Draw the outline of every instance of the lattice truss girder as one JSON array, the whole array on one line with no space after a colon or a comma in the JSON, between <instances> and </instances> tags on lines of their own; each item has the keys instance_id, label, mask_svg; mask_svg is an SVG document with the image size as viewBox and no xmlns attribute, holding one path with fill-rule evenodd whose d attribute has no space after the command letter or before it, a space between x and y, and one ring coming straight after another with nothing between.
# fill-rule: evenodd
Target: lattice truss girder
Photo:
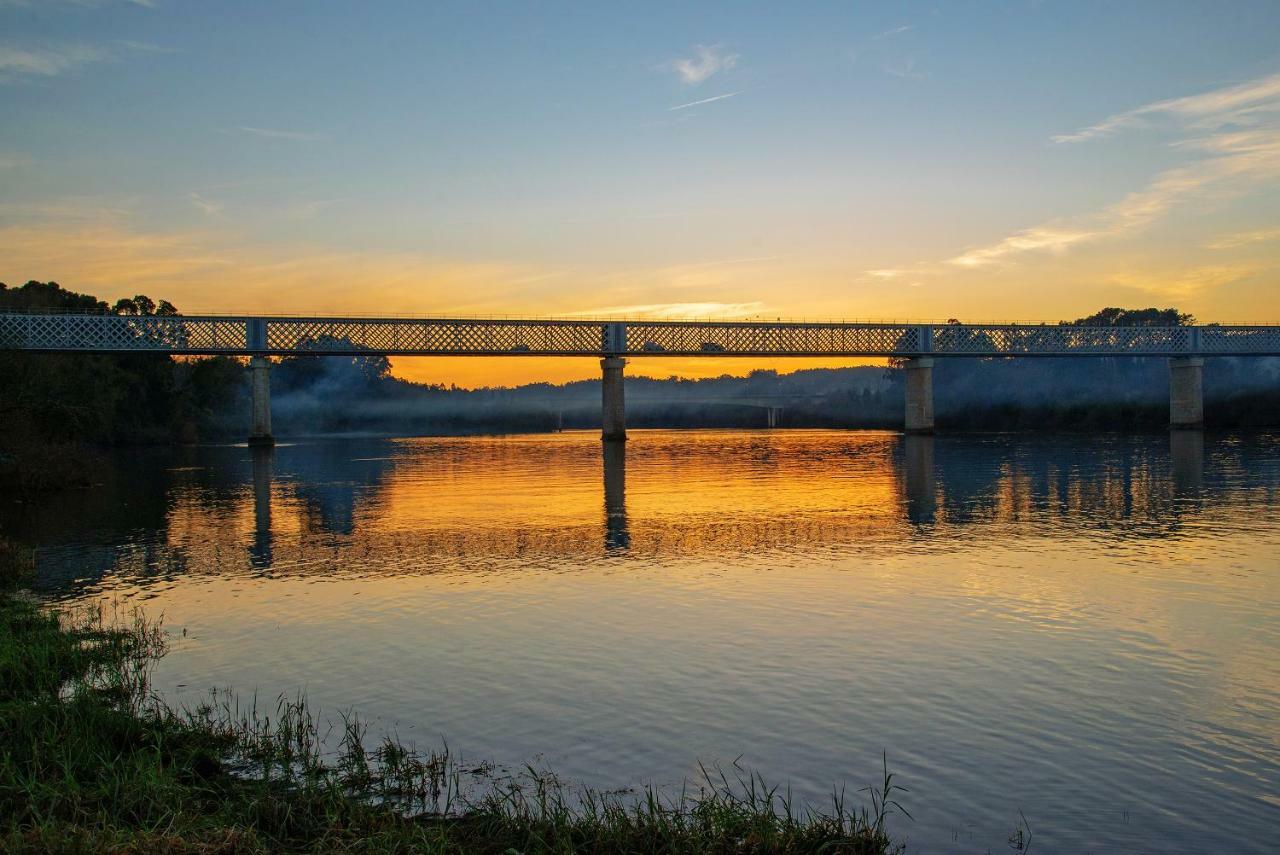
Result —
<instances>
[{"instance_id":1,"label":"lattice truss girder","mask_svg":"<svg viewBox=\"0 0 1280 855\"><path fill-rule=\"evenodd\" d=\"M424 320L292 318L158 317L0 313L0 348L63 351L205 353L247 354L260 346L248 336L252 325L265 326L267 353L507 354L600 355L625 338L609 331L618 324L597 321ZM626 355L935 355L939 356L1256 354L1280 356L1280 326L1143 327L1081 327L1058 325L946 325L663 322L625 323Z\"/></svg>"},{"instance_id":2,"label":"lattice truss girder","mask_svg":"<svg viewBox=\"0 0 1280 855\"><path fill-rule=\"evenodd\" d=\"M1007 326L957 325L940 325L932 328L933 351L938 354L1007 355L1099 354L1114 355L1151 353L1172 354L1188 352L1190 328L1182 327L1093 327L1012 325Z\"/></svg>"},{"instance_id":3,"label":"lattice truss girder","mask_svg":"<svg viewBox=\"0 0 1280 855\"><path fill-rule=\"evenodd\" d=\"M844 354L882 355L914 352L920 348L919 327L907 325L716 323L693 324L632 322L625 325L628 353L706 354L797 354L801 355Z\"/></svg>"},{"instance_id":4,"label":"lattice truss girder","mask_svg":"<svg viewBox=\"0 0 1280 855\"><path fill-rule=\"evenodd\" d=\"M335 353L369 351L393 353L486 354L600 354L603 349L603 325L599 323L561 322L450 321L389 321L288 319L269 321L267 325L267 346L272 352L330 352Z\"/></svg>"},{"instance_id":5,"label":"lattice truss girder","mask_svg":"<svg viewBox=\"0 0 1280 855\"><path fill-rule=\"evenodd\" d=\"M86 315L0 314L0 347L64 351L144 351L217 353L244 353L247 345L246 322L240 319L138 316Z\"/></svg>"}]
</instances>

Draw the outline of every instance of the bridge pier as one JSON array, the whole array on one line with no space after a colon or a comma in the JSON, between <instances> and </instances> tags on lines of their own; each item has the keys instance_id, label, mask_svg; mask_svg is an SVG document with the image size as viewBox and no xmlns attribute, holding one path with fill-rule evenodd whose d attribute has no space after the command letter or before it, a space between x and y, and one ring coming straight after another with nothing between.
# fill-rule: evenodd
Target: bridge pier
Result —
<instances>
[{"instance_id":1,"label":"bridge pier","mask_svg":"<svg viewBox=\"0 0 1280 855\"><path fill-rule=\"evenodd\" d=\"M905 363L906 381L906 399L904 429L907 434L932 434L934 430L934 416L932 379L933 357L914 357Z\"/></svg>"},{"instance_id":2,"label":"bridge pier","mask_svg":"<svg viewBox=\"0 0 1280 855\"><path fill-rule=\"evenodd\" d=\"M623 370L627 360L623 358L611 356L601 359L602 379L602 440L621 441L626 439L625 407Z\"/></svg>"},{"instance_id":3,"label":"bridge pier","mask_svg":"<svg viewBox=\"0 0 1280 855\"><path fill-rule=\"evenodd\" d=\"M1197 356L1169 358L1170 384L1170 429L1186 429L1197 430L1203 428L1203 385L1202 376L1204 359Z\"/></svg>"},{"instance_id":4,"label":"bridge pier","mask_svg":"<svg viewBox=\"0 0 1280 855\"><path fill-rule=\"evenodd\" d=\"M271 422L269 380L270 363L264 356L255 355L250 358L249 364L251 387L251 407L252 411L251 428L248 442L250 446L261 447L274 445Z\"/></svg>"}]
</instances>

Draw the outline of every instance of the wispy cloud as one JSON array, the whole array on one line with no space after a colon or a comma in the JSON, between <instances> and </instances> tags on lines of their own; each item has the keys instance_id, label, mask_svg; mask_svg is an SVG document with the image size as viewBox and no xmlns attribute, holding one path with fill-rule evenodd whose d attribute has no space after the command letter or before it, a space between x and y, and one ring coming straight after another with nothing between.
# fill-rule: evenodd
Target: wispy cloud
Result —
<instances>
[{"instance_id":1,"label":"wispy cloud","mask_svg":"<svg viewBox=\"0 0 1280 855\"><path fill-rule=\"evenodd\" d=\"M667 66L675 71L686 84L693 85L700 84L719 72L732 70L736 65L740 55L726 52L722 45L695 45L693 57L675 59Z\"/></svg>"},{"instance_id":2,"label":"wispy cloud","mask_svg":"<svg viewBox=\"0 0 1280 855\"><path fill-rule=\"evenodd\" d=\"M924 79L929 75L917 69L917 59L913 56L890 59L882 65L882 70L888 75L908 79Z\"/></svg>"},{"instance_id":3,"label":"wispy cloud","mask_svg":"<svg viewBox=\"0 0 1280 855\"><path fill-rule=\"evenodd\" d=\"M241 126L238 131L263 138L310 142L323 140L327 138L324 134L308 132L303 132L288 130Z\"/></svg>"},{"instance_id":4,"label":"wispy cloud","mask_svg":"<svg viewBox=\"0 0 1280 855\"><path fill-rule=\"evenodd\" d=\"M971 249L950 260L953 265L976 267L1003 262L1024 253L1038 251L1060 252L1084 243L1130 235L1151 225L1174 209L1197 199L1218 199L1257 190L1261 185L1280 179L1280 74L1203 94L1162 101L1112 116L1077 133L1053 138L1059 142L1079 142L1111 134L1144 121L1143 117L1159 114L1172 118L1185 136L1168 144L1173 150L1188 153L1187 163L1159 172L1146 186L1093 214L1071 219L1060 219L1015 233L989 246Z\"/></svg>"},{"instance_id":5,"label":"wispy cloud","mask_svg":"<svg viewBox=\"0 0 1280 855\"><path fill-rule=\"evenodd\" d=\"M1194 126L1204 129L1218 128L1230 123L1246 123L1256 118L1260 112L1275 112L1280 94L1280 72L1269 76L1200 94L1156 102L1110 116L1096 124L1070 133L1052 136L1052 141L1060 143L1077 143L1108 136L1123 129L1143 124L1148 117L1163 115L1193 122Z\"/></svg>"},{"instance_id":6,"label":"wispy cloud","mask_svg":"<svg viewBox=\"0 0 1280 855\"><path fill-rule=\"evenodd\" d=\"M121 40L118 44L130 50L144 53L167 54L174 54L183 52L181 48L169 47L148 42L144 42L128 40Z\"/></svg>"},{"instance_id":7,"label":"wispy cloud","mask_svg":"<svg viewBox=\"0 0 1280 855\"><path fill-rule=\"evenodd\" d=\"M192 204L209 216L215 216L221 213L224 206L220 203L207 198L196 192L190 192L188 198Z\"/></svg>"},{"instance_id":8,"label":"wispy cloud","mask_svg":"<svg viewBox=\"0 0 1280 855\"><path fill-rule=\"evenodd\" d=\"M106 59L109 55L99 48L76 44L36 47L20 47L9 45L0 45L0 80L22 77L54 77L90 63Z\"/></svg>"},{"instance_id":9,"label":"wispy cloud","mask_svg":"<svg viewBox=\"0 0 1280 855\"><path fill-rule=\"evenodd\" d=\"M1251 244L1280 241L1280 227L1251 231L1222 236L1206 245L1206 248L1215 250L1232 249Z\"/></svg>"},{"instance_id":10,"label":"wispy cloud","mask_svg":"<svg viewBox=\"0 0 1280 855\"><path fill-rule=\"evenodd\" d=\"M57 44L33 46L21 45L0 45L0 82L37 77L52 78L68 73L86 65L120 58L120 51L97 46L81 44ZM117 47L134 52L163 53L176 53L180 50L142 42L124 40L115 43Z\"/></svg>"},{"instance_id":11,"label":"wispy cloud","mask_svg":"<svg viewBox=\"0 0 1280 855\"><path fill-rule=\"evenodd\" d=\"M742 93L740 91L736 91L690 102L678 105L668 108L668 112L682 110L697 106L711 103L734 97Z\"/></svg>"}]
</instances>

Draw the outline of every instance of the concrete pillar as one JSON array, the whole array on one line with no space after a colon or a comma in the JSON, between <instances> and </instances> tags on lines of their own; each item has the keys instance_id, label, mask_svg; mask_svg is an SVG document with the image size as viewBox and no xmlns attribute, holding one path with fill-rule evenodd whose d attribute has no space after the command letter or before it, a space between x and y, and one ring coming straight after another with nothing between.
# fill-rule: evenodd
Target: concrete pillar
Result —
<instances>
[{"instance_id":1,"label":"concrete pillar","mask_svg":"<svg viewBox=\"0 0 1280 855\"><path fill-rule=\"evenodd\" d=\"M933 396L932 379L933 357L917 357L908 360L905 366L906 378L906 399L904 429L909 434L931 434L934 430Z\"/></svg>"},{"instance_id":2,"label":"concrete pillar","mask_svg":"<svg viewBox=\"0 0 1280 855\"><path fill-rule=\"evenodd\" d=\"M623 369L626 363L625 359L618 357L606 357L601 360L602 376L602 439L607 440L626 440L626 433Z\"/></svg>"},{"instance_id":3,"label":"concrete pillar","mask_svg":"<svg viewBox=\"0 0 1280 855\"><path fill-rule=\"evenodd\" d=\"M274 445L271 422L269 382L269 362L264 356L254 355L249 362L251 381L252 417L251 429L248 441L251 446L269 446Z\"/></svg>"},{"instance_id":4,"label":"concrete pillar","mask_svg":"<svg viewBox=\"0 0 1280 855\"><path fill-rule=\"evenodd\" d=\"M602 442L603 452L603 461L605 508L605 552L615 552L629 549L630 539L625 497L626 473L626 443L615 440L606 440Z\"/></svg>"},{"instance_id":5,"label":"concrete pillar","mask_svg":"<svg viewBox=\"0 0 1280 855\"><path fill-rule=\"evenodd\" d=\"M1202 374L1204 361L1200 356L1169 358L1170 380L1170 427L1174 429L1199 429L1203 427L1203 389Z\"/></svg>"}]
</instances>

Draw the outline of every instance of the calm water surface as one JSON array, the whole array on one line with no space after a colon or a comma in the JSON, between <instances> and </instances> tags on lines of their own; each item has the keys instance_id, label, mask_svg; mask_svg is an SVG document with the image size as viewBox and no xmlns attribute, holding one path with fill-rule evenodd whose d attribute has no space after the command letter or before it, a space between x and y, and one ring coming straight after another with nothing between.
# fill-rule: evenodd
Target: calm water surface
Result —
<instances>
[{"instance_id":1,"label":"calm water surface","mask_svg":"<svg viewBox=\"0 0 1280 855\"><path fill-rule=\"evenodd\" d=\"M538 760L572 780L604 787L678 783L704 763L740 761L810 800L873 782L885 750L916 820L895 822L915 852L1003 850L1021 811L1034 829L1034 851L1275 851L1280 811L1280 437L984 437L923 439L859 432L636 432L622 452L585 433L529 437L327 441L252 453L242 446L127 452L109 463L98 488L1 511L6 527L38 545L39 585L52 598L136 602L182 635L158 669L157 684L173 702L194 703L215 686L270 698L303 690L322 711L359 710L377 731L502 764Z\"/></svg>"}]
</instances>

